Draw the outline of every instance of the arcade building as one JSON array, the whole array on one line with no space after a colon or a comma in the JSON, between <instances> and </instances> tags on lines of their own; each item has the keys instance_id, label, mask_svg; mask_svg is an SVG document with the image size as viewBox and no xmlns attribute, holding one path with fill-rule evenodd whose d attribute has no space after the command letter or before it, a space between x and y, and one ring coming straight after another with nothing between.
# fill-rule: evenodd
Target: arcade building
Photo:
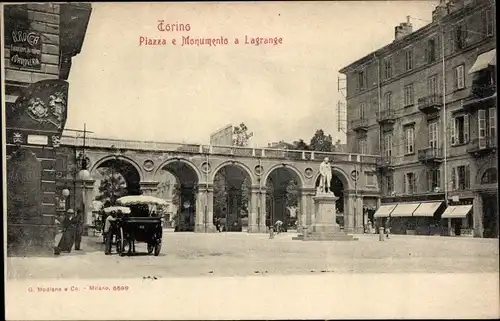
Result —
<instances>
[{"instance_id":1,"label":"arcade building","mask_svg":"<svg viewBox=\"0 0 500 321\"><path fill-rule=\"evenodd\" d=\"M55 219L58 198L69 196L69 190L59 191L56 186L56 155L68 114L68 90L70 85L67 81L71 68L72 58L81 52L92 9L89 3L30 3L18 5L4 5L3 18L4 23L5 83L6 138L7 202L7 255L30 255L46 253L52 253L56 231ZM86 171L80 173L85 178Z\"/></svg>"}]
</instances>

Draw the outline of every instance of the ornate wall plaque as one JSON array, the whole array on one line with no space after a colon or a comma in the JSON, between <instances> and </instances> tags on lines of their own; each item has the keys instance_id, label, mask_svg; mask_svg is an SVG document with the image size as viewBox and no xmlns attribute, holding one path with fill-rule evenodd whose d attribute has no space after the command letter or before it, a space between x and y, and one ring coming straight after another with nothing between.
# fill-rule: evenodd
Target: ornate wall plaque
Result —
<instances>
[{"instance_id":1,"label":"ornate wall plaque","mask_svg":"<svg viewBox=\"0 0 500 321\"><path fill-rule=\"evenodd\" d=\"M205 161L206 162L203 162L201 166L201 170L205 173L209 173L211 171L211 167L210 163L209 163Z\"/></svg>"},{"instance_id":2,"label":"ornate wall plaque","mask_svg":"<svg viewBox=\"0 0 500 321\"><path fill-rule=\"evenodd\" d=\"M306 168L304 172L306 178L312 178L313 174L313 169L311 168Z\"/></svg>"},{"instance_id":3,"label":"ornate wall plaque","mask_svg":"<svg viewBox=\"0 0 500 321\"><path fill-rule=\"evenodd\" d=\"M143 168L147 171L148 171L148 172L153 170L154 168L154 163L153 161L148 159L149 160L145 160L143 164Z\"/></svg>"}]
</instances>

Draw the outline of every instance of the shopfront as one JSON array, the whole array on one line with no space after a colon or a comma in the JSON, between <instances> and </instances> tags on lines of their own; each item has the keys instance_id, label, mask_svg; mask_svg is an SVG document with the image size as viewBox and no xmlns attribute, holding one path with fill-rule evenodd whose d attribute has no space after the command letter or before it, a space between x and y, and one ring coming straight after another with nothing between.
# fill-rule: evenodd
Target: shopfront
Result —
<instances>
[{"instance_id":1,"label":"shopfront","mask_svg":"<svg viewBox=\"0 0 500 321\"><path fill-rule=\"evenodd\" d=\"M473 216L472 212L473 204L473 199L465 199L458 201L450 201L448 206L444 212L441 217L442 221L442 226L447 226L449 231L447 235L454 236L473 236Z\"/></svg>"}]
</instances>

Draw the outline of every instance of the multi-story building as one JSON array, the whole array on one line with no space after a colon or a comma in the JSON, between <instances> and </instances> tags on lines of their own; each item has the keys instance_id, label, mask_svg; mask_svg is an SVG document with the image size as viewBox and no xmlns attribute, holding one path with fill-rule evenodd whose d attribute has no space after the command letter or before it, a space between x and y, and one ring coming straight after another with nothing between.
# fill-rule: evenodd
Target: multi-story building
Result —
<instances>
[{"instance_id":1,"label":"multi-story building","mask_svg":"<svg viewBox=\"0 0 500 321\"><path fill-rule=\"evenodd\" d=\"M57 195L67 198L68 189L58 194L56 168L56 155L68 113L68 80L72 58L80 53L91 14L91 5L87 3L30 3L26 4L3 4L4 60L5 72L2 76L5 82L3 90L5 94L6 124L6 136L7 202L7 255L24 255L46 253L51 253L54 244L56 231Z\"/></svg>"},{"instance_id":2,"label":"multi-story building","mask_svg":"<svg viewBox=\"0 0 500 321\"><path fill-rule=\"evenodd\" d=\"M496 82L495 11L494 0L457 0L447 2L441 1L432 14L432 22L413 32L411 18L395 27L395 38L393 42L361 58L340 71L346 75L347 87L348 151L380 155L379 170L382 203L375 217L391 217L393 231L400 233L470 235L481 237L498 237L496 99Z\"/></svg>"}]
</instances>

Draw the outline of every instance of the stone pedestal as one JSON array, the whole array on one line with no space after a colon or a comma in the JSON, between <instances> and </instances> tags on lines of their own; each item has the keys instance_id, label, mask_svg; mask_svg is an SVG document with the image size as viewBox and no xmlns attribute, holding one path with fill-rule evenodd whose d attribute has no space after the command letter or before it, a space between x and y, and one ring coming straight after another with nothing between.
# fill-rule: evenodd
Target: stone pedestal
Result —
<instances>
[{"instance_id":1,"label":"stone pedestal","mask_svg":"<svg viewBox=\"0 0 500 321\"><path fill-rule=\"evenodd\" d=\"M325 240L332 241L347 241L358 240L352 236L342 231L341 231L339 226L336 222L336 201L338 198L332 193L318 193L313 197L314 203L314 209L315 215L310 227L304 231L302 236L295 238L306 241L321 241Z\"/></svg>"},{"instance_id":2,"label":"stone pedestal","mask_svg":"<svg viewBox=\"0 0 500 321\"><path fill-rule=\"evenodd\" d=\"M75 208L82 210L83 230L83 235L87 236L89 227L93 225L92 218L92 202L94 198L94 186L95 180L91 179L80 179L75 182L75 202L76 200Z\"/></svg>"}]
</instances>

